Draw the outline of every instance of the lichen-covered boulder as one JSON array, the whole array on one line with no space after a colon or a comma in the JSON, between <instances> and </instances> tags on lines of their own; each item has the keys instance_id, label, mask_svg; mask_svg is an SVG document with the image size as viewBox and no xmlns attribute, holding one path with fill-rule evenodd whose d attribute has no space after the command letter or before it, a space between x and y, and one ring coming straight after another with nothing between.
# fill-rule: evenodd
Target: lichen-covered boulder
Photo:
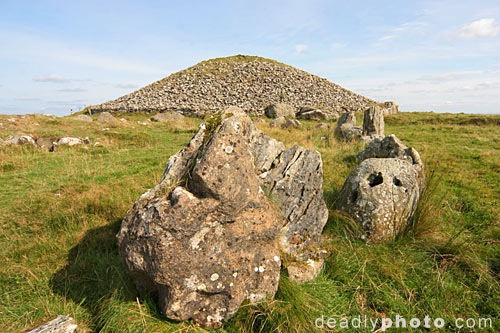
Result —
<instances>
[{"instance_id":1,"label":"lichen-covered boulder","mask_svg":"<svg viewBox=\"0 0 500 333\"><path fill-rule=\"evenodd\" d=\"M328 210L324 201L322 188L323 170L321 155L317 151L296 146L286 149L282 143L269 137L258 129L254 129L250 141L260 184L264 190L272 199L280 211L285 223L280 233L280 248L285 257L284 264L291 279L301 282L314 279L322 268L325 251L321 249L322 231L328 219Z\"/></svg>"},{"instance_id":2,"label":"lichen-covered boulder","mask_svg":"<svg viewBox=\"0 0 500 333\"><path fill-rule=\"evenodd\" d=\"M254 160L249 148L250 120L247 115L235 115L225 120L211 133L207 130L208 124L204 124L186 147L169 159L166 172L160 184L140 197L125 218L117 236L121 255L128 271L139 289L157 294L162 312L169 318L175 320L192 319L203 326L217 326L234 314L244 300L257 301L267 296L273 296L278 286L281 262L278 243L279 232L283 222L260 187L254 168Z\"/></svg>"},{"instance_id":3,"label":"lichen-covered boulder","mask_svg":"<svg viewBox=\"0 0 500 333\"><path fill-rule=\"evenodd\" d=\"M184 118L184 116L177 112L172 111L169 111L165 112L159 113L153 116L150 120L153 122L163 122L182 121Z\"/></svg>"},{"instance_id":4,"label":"lichen-covered boulder","mask_svg":"<svg viewBox=\"0 0 500 333\"><path fill-rule=\"evenodd\" d=\"M15 135L13 136L8 136L2 144L6 146L15 145L36 145L36 143L34 139L31 135L23 135L21 136Z\"/></svg>"},{"instance_id":5,"label":"lichen-covered boulder","mask_svg":"<svg viewBox=\"0 0 500 333\"><path fill-rule=\"evenodd\" d=\"M294 107L290 105L283 103L278 103L276 104L272 104L265 108L264 112L267 117L270 118L277 118L281 117L290 118L295 118L295 115L296 111Z\"/></svg>"},{"instance_id":6,"label":"lichen-covered boulder","mask_svg":"<svg viewBox=\"0 0 500 333\"><path fill-rule=\"evenodd\" d=\"M391 240L405 227L408 220L416 207L419 197L420 190L419 179L419 169L414 167L412 163L406 160L397 158L370 158L361 162L350 175L344 184L337 198L336 208L349 214L361 227L363 231L361 238L368 242L377 243Z\"/></svg>"},{"instance_id":7,"label":"lichen-covered boulder","mask_svg":"<svg viewBox=\"0 0 500 333\"><path fill-rule=\"evenodd\" d=\"M48 137L41 137L36 140L36 142L37 146L48 151L53 151L54 147L54 143L56 140L52 138Z\"/></svg>"},{"instance_id":8,"label":"lichen-covered boulder","mask_svg":"<svg viewBox=\"0 0 500 333\"><path fill-rule=\"evenodd\" d=\"M185 147L170 158L160 184L142 195L128 212L117 235L120 252L127 270L140 290L157 294L161 310L169 318L175 320L191 319L204 326L217 326L234 314L244 300L256 301L273 296L277 289L283 252L290 277L300 281L314 278L322 267L321 234L328 215L321 188L322 180L322 162L319 152L296 146L286 150L282 143L269 137L255 127L250 119L241 109L231 108L220 114L220 121L206 121Z\"/></svg>"},{"instance_id":9,"label":"lichen-covered boulder","mask_svg":"<svg viewBox=\"0 0 500 333\"><path fill-rule=\"evenodd\" d=\"M416 169L418 174L418 180L421 187L423 186L425 178L424 171L424 164L417 150L412 147L408 147L394 135L390 135L385 137L376 137L369 141L364 150L357 154L358 161L362 161L369 158L396 158L408 161L412 164L412 167Z\"/></svg>"}]
</instances>

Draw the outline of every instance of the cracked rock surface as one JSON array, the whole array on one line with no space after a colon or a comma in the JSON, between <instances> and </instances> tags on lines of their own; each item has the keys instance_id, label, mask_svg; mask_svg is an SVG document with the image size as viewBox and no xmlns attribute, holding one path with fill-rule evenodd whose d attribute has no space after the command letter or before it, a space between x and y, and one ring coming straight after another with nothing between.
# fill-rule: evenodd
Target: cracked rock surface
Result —
<instances>
[{"instance_id":1,"label":"cracked rock surface","mask_svg":"<svg viewBox=\"0 0 500 333\"><path fill-rule=\"evenodd\" d=\"M222 113L220 123L205 122L185 147L169 159L163 178L159 184L142 195L128 212L117 235L120 253L127 270L140 290L157 294L161 311L169 318L175 320L191 319L205 327L216 327L235 313L244 299L254 302L274 295L278 287L281 263L280 246L285 254L288 249L283 247L283 241L287 242L291 236L304 238L289 246L291 252L321 240L320 234L327 216L321 218L322 227L312 231L312 213L324 203L322 193L308 187L306 182L322 174L320 157L309 171L306 157L315 153L297 146L286 151L283 144L270 138L254 127L252 121L241 109L231 108ZM293 207L279 204L281 192L301 196L304 200L296 200ZM263 191L262 185L274 183L271 197L276 192L277 204L273 203ZM311 228L310 235L316 235L309 240L301 226ZM302 257L313 260L310 253L303 251Z\"/></svg>"}]
</instances>

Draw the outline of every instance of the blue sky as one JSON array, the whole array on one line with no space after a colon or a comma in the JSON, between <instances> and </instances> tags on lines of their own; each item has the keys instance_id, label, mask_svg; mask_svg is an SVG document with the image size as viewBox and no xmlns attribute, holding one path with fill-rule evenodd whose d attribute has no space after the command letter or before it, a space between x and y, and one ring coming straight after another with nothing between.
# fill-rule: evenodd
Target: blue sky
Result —
<instances>
[{"instance_id":1,"label":"blue sky","mask_svg":"<svg viewBox=\"0 0 500 333\"><path fill-rule=\"evenodd\" d=\"M379 101L395 100L403 111L421 111L484 113L500 113L500 1L481 1L425 1L204 1L176 0L170 1L21 1L0 0L0 114L36 113L69 114L70 110L116 98L205 59L240 54L256 55L274 59L326 78L348 89Z\"/></svg>"}]
</instances>

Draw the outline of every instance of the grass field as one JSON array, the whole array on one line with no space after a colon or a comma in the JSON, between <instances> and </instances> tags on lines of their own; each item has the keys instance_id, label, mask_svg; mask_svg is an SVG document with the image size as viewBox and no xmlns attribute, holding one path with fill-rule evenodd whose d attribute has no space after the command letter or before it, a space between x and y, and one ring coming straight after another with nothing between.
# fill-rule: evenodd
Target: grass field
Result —
<instances>
[{"instance_id":1,"label":"grass field","mask_svg":"<svg viewBox=\"0 0 500 333\"><path fill-rule=\"evenodd\" d=\"M162 318L153 299L140 297L121 264L115 238L121 220L138 196L159 181L168 158L188 142L201 120L188 118L180 124L150 123L146 126L136 123L147 119L148 115L126 114L121 125L107 130L98 122L86 123L64 118L29 115L11 122L11 116L0 116L0 139L15 134L35 134L41 136L88 136L93 144L87 148L77 147L60 148L53 153L27 146L0 147L0 332L17 332L32 328L62 313L74 317L81 331L123 332L204 331L191 323L175 323ZM491 318L493 327L484 331L500 331L500 116L421 113L401 113L386 117L386 134L395 134L408 145L416 148L424 160L430 182L420 204L420 213L410 228L391 243L380 245L367 245L355 238L356 228L331 208L329 221L324 231L324 246L329 252L323 272L312 282L299 285L282 276L276 298L253 305L246 304L219 330L228 332L313 331L316 317L340 319L344 317L394 318L396 314L406 318L443 318L447 324L442 331L460 331L454 324L456 318ZM364 148L362 143L344 143L334 139L331 132L314 130L315 122L306 122L301 130L270 129L265 123L258 127L289 145L297 144L320 150L324 164L324 188L326 204L331 207L344 181L357 164L355 154ZM361 331L352 327L348 329L333 328L333 331ZM479 331L478 326L461 331Z\"/></svg>"}]
</instances>

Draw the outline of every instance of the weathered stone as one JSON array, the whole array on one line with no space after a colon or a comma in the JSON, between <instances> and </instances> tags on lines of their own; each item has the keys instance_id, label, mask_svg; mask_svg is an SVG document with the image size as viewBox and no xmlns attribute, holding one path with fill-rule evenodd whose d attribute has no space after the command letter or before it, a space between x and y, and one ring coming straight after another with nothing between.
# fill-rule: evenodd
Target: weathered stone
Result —
<instances>
[{"instance_id":1,"label":"weathered stone","mask_svg":"<svg viewBox=\"0 0 500 333\"><path fill-rule=\"evenodd\" d=\"M418 173L418 177L420 186L423 186L424 180L424 165L418 152L413 147L408 147L403 143L394 135L390 135L383 138L374 138L367 144L364 150L357 154L358 161L362 161L371 158L396 158L408 161L415 167Z\"/></svg>"},{"instance_id":2,"label":"weathered stone","mask_svg":"<svg viewBox=\"0 0 500 333\"><path fill-rule=\"evenodd\" d=\"M87 115L79 114L81 115L78 115L72 118L75 120L77 120L87 122L91 122L93 121L91 117Z\"/></svg>"},{"instance_id":3,"label":"weathered stone","mask_svg":"<svg viewBox=\"0 0 500 333\"><path fill-rule=\"evenodd\" d=\"M115 126L120 125L120 121L113 116L108 112L104 112L100 113L97 119L98 122L112 126Z\"/></svg>"},{"instance_id":4,"label":"weathered stone","mask_svg":"<svg viewBox=\"0 0 500 333\"><path fill-rule=\"evenodd\" d=\"M48 151L52 151L53 150L54 142L55 141L53 138L45 137L41 137L36 140L36 142L37 146L44 149Z\"/></svg>"},{"instance_id":5,"label":"weathered stone","mask_svg":"<svg viewBox=\"0 0 500 333\"><path fill-rule=\"evenodd\" d=\"M88 107L92 113L107 111L114 112L159 112L167 109L180 112L185 115L202 116L208 113L216 112L230 105L241 107L247 113L253 115L264 115L264 110L269 104L278 102L288 104L297 110L304 105L314 106L330 110L336 113L347 111L363 111L374 101L345 89L327 80L295 68L265 58L243 56L239 55L231 57L208 60L200 63L115 100L95 106Z\"/></svg>"},{"instance_id":6,"label":"weathered stone","mask_svg":"<svg viewBox=\"0 0 500 333\"><path fill-rule=\"evenodd\" d=\"M58 139L56 143L57 146L62 145L74 146L77 145L83 145L90 144L90 139L89 141L88 137L84 139L76 137L62 137Z\"/></svg>"},{"instance_id":7,"label":"weathered stone","mask_svg":"<svg viewBox=\"0 0 500 333\"><path fill-rule=\"evenodd\" d=\"M363 129L363 135L368 136L385 136L384 129L384 114L383 110L380 106L376 105L372 105L369 109L365 110L364 114Z\"/></svg>"},{"instance_id":8,"label":"weathered stone","mask_svg":"<svg viewBox=\"0 0 500 333\"><path fill-rule=\"evenodd\" d=\"M192 319L203 326L217 326L234 314L245 299L255 302L267 296L273 296L278 286L281 261L278 244L279 231L283 223L260 187L254 168L254 160L250 151L249 140L252 125L248 116L237 114L223 120L213 133L207 133L205 123L185 148L168 161L166 173L160 185L147 192L136 202L123 221L118 237L120 252L128 270L139 289L157 293L162 311L168 318L176 320Z\"/></svg>"},{"instance_id":9,"label":"weathered stone","mask_svg":"<svg viewBox=\"0 0 500 333\"><path fill-rule=\"evenodd\" d=\"M295 108L289 105L282 103L278 103L276 104L272 104L266 107L264 111L265 115L269 118L278 118L282 117L289 118L295 118Z\"/></svg>"},{"instance_id":10,"label":"weathered stone","mask_svg":"<svg viewBox=\"0 0 500 333\"><path fill-rule=\"evenodd\" d=\"M385 101L384 104L383 111L384 115L388 115L395 114L399 112L399 106L392 101Z\"/></svg>"},{"instance_id":11,"label":"weathered stone","mask_svg":"<svg viewBox=\"0 0 500 333\"><path fill-rule=\"evenodd\" d=\"M129 273L140 290L157 293L162 311L168 318L176 320L192 319L204 326L216 326L230 317L244 300L257 301L276 292L278 284L281 263L280 250L286 257L285 264L292 279L303 281L313 279L322 268L324 252L320 249L321 232L327 219L328 211L323 199L322 186L322 162L319 152L297 146L288 149L280 142L270 138L255 127L249 117L240 109L230 108L222 113L220 126L212 121L204 122L191 140L183 149L169 159L161 183L142 195L127 214L117 235L120 252ZM271 204L262 188L263 186L276 203Z\"/></svg>"},{"instance_id":12,"label":"weathered stone","mask_svg":"<svg viewBox=\"0 0 500 333\"><path fill-rule=\"evenodd\" d=\"M320 249L322 238L321 234L328 217L328 210L324 201L322 187L323 172L321 154L316 151L295 145L288 149L282 151L271 164L258 163L260 173L259 178L261 184L264 189L271 197L281 211L281 215L286 222L280 233L280 247L282 252L286 254L285 265L291 278L298 281L305 281L313 279L319 272L323 265L324 251ZM273 160L267 156L266 161ZM270 146L277 147L273 142Z\"/></svg>"},{"instance_id":13,"label":"weathered stone","mask_svg":"<svg viewBox=\"0 0 500 333\"><path fill-rule=\"evenodd\" d=\"M297 112L296 117L300 119L313 120L329 120L334 119L339 116L338 115L337 113L325 110L315 108L307 107L302 107L298 113Z\"/></svg>"},{"instance_id":14,"label":"weathered stone","mask_svg":"<svg viewBox=\"0 0 500 333\"><path fill-rule=\"evenodd\" d=\"M28 331L28 333L72 333L79 327L75 323L74 319L63 315L59 315L59 316L43 325L36 328L32 330Z\"/></svg>"},{"instance_id":15,"label":"weathered stone","mask_svg":"<svg viewBox=\"0 0 500 333\"><path fill-rule=\"evenodd\" d=\"M344 184L338 196L336 208L349 214L361 227L363 231L361 238L368 242L377 243L392 240L406 225L408 219L416 207L419 197L420 188L418 178L418 169L406 160L395 158L370 158L365 160L353 171Z\"/></svg>"},{"instance_id":16,"label":"weathered stone","mask_svg":"<svg viewBox=\"0 0 500 333\"><path fill-rule=\"evenodd\" d=\"M270 122L269 127L282 127L286 122L285 118L283 117L279 117Z\"/></svg>"},{"instance_id":17,"label":"weathered stone","mask_svg":"<svg viewBox=\"0 0 500 333\"><path fill-rule=\"evenodd\" d=\"M302 126L301 122L299 120L295 119L287 119L284 125L285 128L301 128Z\"/></svg>"},{"instance_id":18,"label":"weathered stone","mask_svg":"<svg viewBox=\"0 0 500 333\"><path fill-rule=\"evenodd\" d=\"M154 122L163 122L180 121L184 119L184 116L177 112L171 111L167 112L159 113L152 117L151 118L150 120Z\"/></svg>"},{"instance_id":19,"label":"weathered stone","mask_svg":"<svg viewBox=\"0 0 500 333\"><path fill-rule=\"evenodd\" d=\"M36 145L36 143L32 136L28 135L19 136L15 135L16 136L8 136L4 142L3 141L3 145L7 146L12 145Z\"/></svg>"},{"instance_id":20,"label":"weathered stone","mask_svg":"<svg viewBox=\"0 0 500 333\"><path fill-rule=\"evenodd\" d=\"M356 126L356 117L354 112L346 112L341 115L337 123L337 126L334 133L337 137L342 138L348 141L362 137L362 130L360 126Z\"/></svg>"}]
</instances>

